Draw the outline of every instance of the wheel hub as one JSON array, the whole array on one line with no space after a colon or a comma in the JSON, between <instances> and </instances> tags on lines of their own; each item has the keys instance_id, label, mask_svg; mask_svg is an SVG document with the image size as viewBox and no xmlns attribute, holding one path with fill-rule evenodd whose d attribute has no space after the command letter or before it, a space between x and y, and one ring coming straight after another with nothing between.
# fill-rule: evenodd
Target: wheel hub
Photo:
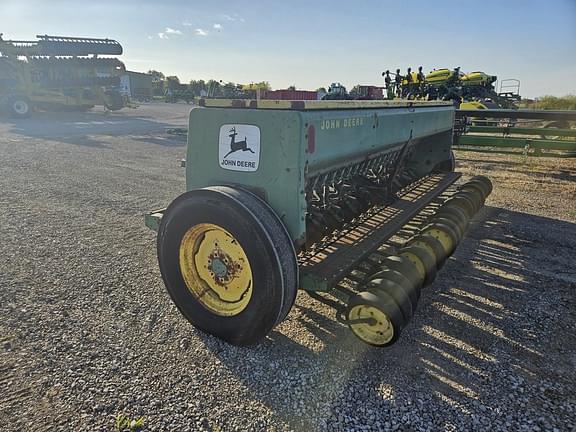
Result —
<instances>
[{"instance_id":1,"label":"wheel hub","mask_svg":"<svg viewBox=\"0 0 576 432\"><path fill-rule=\"evenodd\" d=\"M239 262L235 262L230 256L223 251L218 249L216 249L209 255L207 267L217 284L223 285L225 289L227 289L226 285L232 281L242 270L242 266Z\"/></svg>"},{"instance_id":2,"label":"wheel hub","mask_svg":"<svg viewBox=\"0 0 576 432\"><path fill-rule=\"evenodd\" d=\"M221 280L228 276L228 269L225 263L218 258L219 257L213 257L211 263L209 260L209 266L210 270L214 273L216 280Z\"/></svg>"},{"instance_id":3,"label":"wheel hub","mask_svg":"<svg viewBox=\"0 0 576 432\"><path fill-rule=\"evenodd\" d=\"M366 342L377 345L383 345L390 341L394 335L394 328L390 321L389 317L382 311L374 306L366 305L357 305L350 312L349 319L360 321L366 320L367 322L363 323L351 324L351 329L358 337Z\"/></svg>"},{"instance_id":4,"label":"wheel hub","mask_svg":"<svg viewBox=\"0 0 576 432\"><path fill-rule=\"evenodd\" d=\"M14 111L15 111L19 114L26 114L28 110L28 105L26 102L22 101L15 101L13 105Z\"/></svg>"},{"instance_id":5,"label":"wheel hub","mask_svg":"<svg viewBox=\"0 0 576 432\"><path fill-rule=\"evenodd\" d=\"M192 227L187 231L182 239L180 247L180 269L184 280L188 288L201 304L214 313L224 316L233 316L244 310L249 303L252 293L252 272L245 251L234 237L222 227L212 224L200 224Z\"/></svg>"}]
</instances>

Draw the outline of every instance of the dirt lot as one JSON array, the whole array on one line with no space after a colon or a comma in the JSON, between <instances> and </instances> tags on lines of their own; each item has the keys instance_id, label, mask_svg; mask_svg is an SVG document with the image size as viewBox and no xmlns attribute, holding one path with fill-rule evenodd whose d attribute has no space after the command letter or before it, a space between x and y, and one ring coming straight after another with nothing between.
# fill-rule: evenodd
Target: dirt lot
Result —
<instances>
[{"instance_id":1,"label":"dirt lot","mask_svg":"<svg viewBox=\"0 0 576 432\"><path fill-rule=\"evenodd\" d=\"M114 430L115 416L145 417L147 430L451 430L575 430L576 335L576 160L544 159L459 153L459 168L465 175L484 174L491 177L496 187L460 247L431 286L423 292L418 312L398 343L385 351L367 347L336 321L326 307L301 293L288 319L257 347L236 348L198 332L182 318L166 294L156 263L154 234L143 225L143 213L165 205L184 189L184 171L178 165L185 151L184 142L165 135L165 127L186 126L187 105L154 104L119 113L41 114L26 120L0 120L0 431L47 430Z\"/></svg>"}]
</instances>

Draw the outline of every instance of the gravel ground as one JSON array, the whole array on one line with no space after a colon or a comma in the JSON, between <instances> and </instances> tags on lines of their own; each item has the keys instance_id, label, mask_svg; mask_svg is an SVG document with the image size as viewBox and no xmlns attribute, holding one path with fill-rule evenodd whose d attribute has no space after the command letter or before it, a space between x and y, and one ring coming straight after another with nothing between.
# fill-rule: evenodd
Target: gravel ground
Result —
<instances>
[{"instance_id":1,"label":"gravel ground","mask_svg":"<svg viewBox=\"0 0 576 432\"><path fill-rule=\"evenodd\" d=\"M384 351L361 344L347 329L338 324L325 306L300 293L290 316L260 346L235 348L195 330L182 318L164 290L155 258L155 234L144 227L142 213L164 205L184 190L184 171L178 166L185 149L183 142L163 134L166 127L184 127L188 108L184 105L152 104L121 113L41 114L25 121L0 121L0 431L46 430L114 430L115 416L145 417L147 430L265 431L358 430L482 430L563 431L576 429L576 337L573 330L576 326L576 161L458 153L460 169L467 175L483 173L493 178L495 189L463 243L422 297L415 317L396 345Z\"/></svg>"}]
</instances>

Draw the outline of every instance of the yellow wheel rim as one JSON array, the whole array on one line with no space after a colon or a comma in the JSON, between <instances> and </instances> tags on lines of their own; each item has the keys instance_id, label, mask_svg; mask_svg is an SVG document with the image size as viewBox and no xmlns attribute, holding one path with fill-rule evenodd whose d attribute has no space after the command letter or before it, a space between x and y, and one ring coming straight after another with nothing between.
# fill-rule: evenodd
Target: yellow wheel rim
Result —
<instances>
[{"instance_id":1,"label":"yellow wheel rim","mask_svg":"<svg viewBox=\"0 0 576 432\"><path fill-rule=\"evenodd\" d=\"M349 326L355 335L365 342L374 345L383 345L389 342L394 337L394 328L388 316L381 310L375 307L367 305L356 305L348 312L348 319L353 320L360 319L373 318L376 322L372 325L366 323L352 324Z\"/></svg>"},{"instance_id":2,"label":"yellow wheel rim","mask_svg":"<svg viewBox=\"0 0 576 432\"><path fill-rule=\"evenodd\" d=\"M428 234L440 241L445 252L448 254L454 249L456 245L454 243L453 239L444 231L438 228L430 228L425 231L421 234Z\"/></svg>"},{"instance_id":3,"label":"yellow wheel rim","mask_svg":"<svg viewBox=\"0 0 576 432\"><path fill-rule=\"evenodd\" d=\"M435 256L437 255L434 249L427 243L423 241L419 240L416 240L410 244L413 246L417 246L427 250L431 255L435 257L437 263L443 259L445 257L439 256Z\"/></svg>"},{"instance_id":4,"label":"yellow wheel rim","mask_svg":"<svg viewBox=\"0 0 576 432\"><path fill-rule=\"evenodd\" d=\"M426 269L424 265L420 259L419 260L418 256L410 252L403 252L399 255L403 256L413 263L415 266L422 282L426 277Z\"/></svg>"},{"instance_id":5,"label":"yellow wheel rim","mask_svg":"<svg viewBox=\"0 0 576 432\"><path fill-rule=\"evenodd\" d=\"M181 240L179 252L179 260L180 270L187 287L191 293L202 305L215 314L223 316L235 316L244 310L250 301L253 287L252 272L248 259L241 245L230 233L223 228L213 224L204 223L190 227Z\"/></svg>"}]
</instances>

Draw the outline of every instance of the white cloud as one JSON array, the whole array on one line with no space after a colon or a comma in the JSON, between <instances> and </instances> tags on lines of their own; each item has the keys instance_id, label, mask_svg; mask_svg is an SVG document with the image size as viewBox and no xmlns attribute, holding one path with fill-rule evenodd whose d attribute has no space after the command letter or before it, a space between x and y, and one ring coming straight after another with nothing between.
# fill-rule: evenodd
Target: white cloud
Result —
<instances>
[{"instance_id":1,"label":"white cloud","mask_svg":"<svg viewBox=\"0 0 576 432\"><path fill-rule=\"evenodd\" d=\"M147 37L148 40L152 40L153 38L153 36L149 35Z\"/></svg>"},{"instance_id":2,"label":"white cloud","mask_svg":"<svg viewBox=\"0 0 576 432\"><path fill-rule=\"evenodd\" d=\"M215 23L214 25L213 23L213 28L217 30L221 30L223 28L221 24L217 23Z\"/></svg>"},{"instance_id":3,"label":"white cloud","mask_svg":"<svg viewBox=\"0 0 576 432\"><path fill-rule=\"evenodd\" d=\"M182 35L182 31L168 27L166 27L165 33L168 34L178 35Z\"/></svg>"},{"instance_id":4,"label":"white cloud","mask_svg":"<svg viewBox=\"0 0 576 432\"><path fill-rule=\"evenodd\" d=\"M228 14L221 14L220 17L223 21L227 21L234 22L234 21L245 22L245 19L239 15L237 14L230 15Z\"/></svg>"},{"instance_id":5,"label":"white cloud","mask_svg":"<svg viewBox=\"0 0 576 432\"><path fill-rule=\"evenodd\" d=\"M195 28L194 34L198 36L207 36L208 33L204 30L200 28L196 29Z\"/></svg>"},{"instance_id":6,"label":"white cloud","mask_svg":"<svg viewBox=\"0 0 576 432\"><path fill-rule=\"evenodd\" d=\"M160 39L168 40L172 36L179 36L183 34L180 30L168 27L167 26L163 32L156 33Z\"/></svg>"},{"instance_id":7,"label":"white cloud","mask_svg":"<svg viewBox=\"0 0 576 432\"><path fill-rule=\"evenodd\" d=\"M193 26L193 24L187 21L186 21L181 24L184 26Z\"/></svg>"}]
</instances>

